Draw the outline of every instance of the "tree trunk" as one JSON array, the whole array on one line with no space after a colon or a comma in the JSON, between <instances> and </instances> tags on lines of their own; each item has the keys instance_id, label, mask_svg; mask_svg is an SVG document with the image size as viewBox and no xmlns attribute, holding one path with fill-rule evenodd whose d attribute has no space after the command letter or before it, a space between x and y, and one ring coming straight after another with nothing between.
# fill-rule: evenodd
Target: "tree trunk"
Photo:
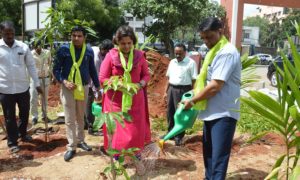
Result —
<instances>
[{"instance_id":1,"label":"tree trunk","mask_svg":"<svg viewBox=\"0 0 300 180\"><path fill-rule=\"evenodd\" d=\"M162 43L163 42L165 46L168 51L169 56L172 60L175 56L174 53L174 46L173 41L169 38L165 38L167 39L162 39Z\"/></svg>"}]
</instances>

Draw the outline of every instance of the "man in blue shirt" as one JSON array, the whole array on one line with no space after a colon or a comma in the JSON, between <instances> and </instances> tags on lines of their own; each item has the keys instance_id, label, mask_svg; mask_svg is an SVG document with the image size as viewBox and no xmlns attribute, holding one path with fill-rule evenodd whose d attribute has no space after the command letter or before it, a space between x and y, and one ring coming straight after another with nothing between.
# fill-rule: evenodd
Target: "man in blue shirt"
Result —
<instances>
[{"instance_id":1,"label":"man in blue shirt","mask_svg":"<svg viewBox=\"0 0 300 180\"><path fill-rule=\"evenodd\" d=\"M67 151L64 156L64 160L68 161L73 158L76 152L76 147L80 147L82 149L86 151L90 151L93 149L87 145L84 141L84 115L88 93L88 86L90 78L91 78L98 92L100 90L100 86L96 70L94 63L94 56L93 51L90 47L85 45L86 34L85 29L80 26L75 26L71 31L71 44L60 47L58 51L54 62L53 73L57 81L61 83L61 100L64 108L66 128L67 138L68 140Z\"/></svg>"}]
</instances>

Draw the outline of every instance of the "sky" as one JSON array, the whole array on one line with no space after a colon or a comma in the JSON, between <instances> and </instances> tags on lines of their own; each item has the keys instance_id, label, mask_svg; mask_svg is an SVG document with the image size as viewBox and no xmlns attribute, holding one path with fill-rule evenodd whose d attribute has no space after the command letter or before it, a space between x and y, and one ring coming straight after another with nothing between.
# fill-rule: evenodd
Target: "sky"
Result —
<instances>
[{"instance_id":1,"label":"sky","mask_svg":"<svg viewBox=\"0 0 300 180\"><path fill-rule=\"evenodd\" d=\"M256 12L258 12L257 7L259 7L259 5L245 4L244 7L244 19L248 16ZM219 4L220 2L220 0L214 0L217 1Z\"/></svg>"}]
</instances>

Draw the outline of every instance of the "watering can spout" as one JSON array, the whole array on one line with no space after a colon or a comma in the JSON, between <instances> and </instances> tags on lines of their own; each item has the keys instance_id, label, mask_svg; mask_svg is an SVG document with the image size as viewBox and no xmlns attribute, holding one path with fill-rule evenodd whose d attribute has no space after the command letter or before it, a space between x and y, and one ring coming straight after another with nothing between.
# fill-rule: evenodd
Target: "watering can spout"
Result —
<instances>
[{"instance_id":1,"label":"watering can spout","mask_svg":"<svg viewBox=\"0 0 300 180\"><path fill-rule=\"evenodd\" d=\"M184 110L184 105L182 104L180 104L176 111L174 115L174 126L172 130L163 138L164 141L168 140L173 137L179 134L185 130L192 127L197 117L198 111L193 108L186 110ZM192 98L193 96L193 92L191 91L189 91L182 96L182 100L187 100Z\"/></svg>"}]
</instances>

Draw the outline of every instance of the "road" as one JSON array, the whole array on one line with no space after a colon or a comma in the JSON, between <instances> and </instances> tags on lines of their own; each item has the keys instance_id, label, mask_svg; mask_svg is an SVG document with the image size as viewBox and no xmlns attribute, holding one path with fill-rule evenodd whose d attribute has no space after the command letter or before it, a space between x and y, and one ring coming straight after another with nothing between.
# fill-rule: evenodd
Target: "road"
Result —
<instances>
[{"instance_id":1,"label":"road","mask_svg":"<svg viewBox=\"0 0 300 180\"><path fill-rule=\"evenodd\" d=\"M259 81L255 83L252 85L251 86L259 89L260 88L267 88L271 90L276 90L276 87L271 86L269 79L267 78L267 74L268 66L266 65L255 65L255 74L259 76Z\"/></svg>"}]
</instances>

